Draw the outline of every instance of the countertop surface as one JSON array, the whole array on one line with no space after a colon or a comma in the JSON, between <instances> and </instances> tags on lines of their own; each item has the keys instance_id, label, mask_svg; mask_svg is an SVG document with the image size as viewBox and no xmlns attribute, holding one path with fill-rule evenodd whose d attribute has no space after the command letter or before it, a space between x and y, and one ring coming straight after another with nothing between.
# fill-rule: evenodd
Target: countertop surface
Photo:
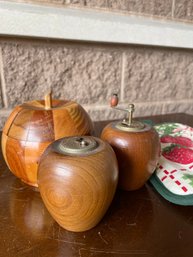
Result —
<instances>
[{"instance_id":1,"label":"countertop surface","mask_svg":"<svg viewBox=\"0 0 193 257\"><path fill-rule=\"evenodd\" d=\"M126 257L134 256L161 257L165 256L176 257L193 257L193 207L185 207L175 205L167 201L160 196L149 183L139 190L131 192L118 190L110 207L103 219L96 227L87 232L75 233L69 232L60 227L51 217L44 206L38 191L24 184L9 171L5 163L1 153L0 170L0 257L70 257L75 256L82 257L86 257L90 256L95 257ZM142 119L150 119L156 123L168 121L179 122L193 126L193 116L185 114L172 114L163 116L147 117ZM95 124L98 136L107 122L99 122Z\"/></svg>"}]
</instances>

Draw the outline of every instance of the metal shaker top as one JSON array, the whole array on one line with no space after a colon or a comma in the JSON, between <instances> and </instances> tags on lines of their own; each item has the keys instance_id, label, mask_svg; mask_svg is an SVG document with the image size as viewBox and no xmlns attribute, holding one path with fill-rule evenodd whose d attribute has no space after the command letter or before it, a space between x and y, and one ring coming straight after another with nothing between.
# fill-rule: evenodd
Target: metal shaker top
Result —
<instances>
[{"instance_id":1,"label":"metal shaker top","mask_svg":"<svg viewBox=\"0 0 193 257\"><path fill-rule=\"evenodd\" d=\"M99 144L97 140L93 137L87 136L77 136L73 137L67 137L62 139L57 146L57 149L60 153L69 155L90 154L95 150L98 148Z\"/></svg>"}]
</instances>

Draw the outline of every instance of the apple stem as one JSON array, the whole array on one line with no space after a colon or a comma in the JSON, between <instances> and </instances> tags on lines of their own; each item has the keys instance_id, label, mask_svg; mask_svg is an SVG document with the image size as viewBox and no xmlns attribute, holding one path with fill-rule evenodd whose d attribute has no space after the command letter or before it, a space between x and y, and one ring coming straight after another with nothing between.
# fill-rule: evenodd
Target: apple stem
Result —
<instances>
[{"instance_id":1,"label":"apple stem","mask_svg":"<svg viewBox=\"0 0 193 257\"><path fill-rule=\"evenodd\" d=\"M45 98L45 109L49 109L52 108L52 91L51 91L46 94L44 100Z\"/></svg>"}]
</instances>

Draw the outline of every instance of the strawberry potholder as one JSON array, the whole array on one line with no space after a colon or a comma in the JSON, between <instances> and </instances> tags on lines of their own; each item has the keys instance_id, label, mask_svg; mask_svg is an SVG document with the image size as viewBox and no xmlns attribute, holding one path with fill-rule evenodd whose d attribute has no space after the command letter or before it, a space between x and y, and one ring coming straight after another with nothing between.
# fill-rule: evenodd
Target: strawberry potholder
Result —
<instances>
[{"instance_id":1,"label":"strawberry potholder","mask_svg":"<svg viewBox=\"0 0 193 257\"><path fill-rule=\"evenodd\" d=\"M177 123L165 123L158 125L154 126L158 133L160 138L161 146L161 155L156 171L150 179L150 181L158 192L166 199L173 203L181 205L193 205L193 129L189 126L183 124Z\"/></svg>"}]
</instances>

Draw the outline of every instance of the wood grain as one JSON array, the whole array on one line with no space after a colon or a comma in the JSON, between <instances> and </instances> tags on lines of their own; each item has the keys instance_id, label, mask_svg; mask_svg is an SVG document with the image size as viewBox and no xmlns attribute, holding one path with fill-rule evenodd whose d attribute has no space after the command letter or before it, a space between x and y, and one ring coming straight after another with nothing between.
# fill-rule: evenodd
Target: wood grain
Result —
<instances>
[{"instance_id":1,"label":"wood grain","mask_svg":"<svg viewBox=\"0 0 193 257\"><path fill-rule=\"evenodd\" d=\"M8 134L10 127L13 122L13 121L21 110L22 110L22 107L20 106L16 106L10 115L8 121L7 119L6 123L3 128L3 132L6 134Z\"/></svg>"},{"instance_id":2,"label":"wood grain","mask_svg":"<svg viewBox=\"0 0 193 257\"><path fill-rule=\"evenodd\" d=\"M37 180L37 171L40 158L44 151L48 146L51 143L47 142L43 142L38 144L37 142L33 142L27 141L24 149L25 167L25 171L27 178L28 179L23 182L26 182L27 180L27 184L38 187ZM21 178L23 181L22 177Z\"/></svg>"},{"instance_id":3,"label":"wood grain","mask_svg":"<svg viewBox=\"0 0 193 257\"><path fill-rule=\"evenodd\" d=\"M24 149L25 145L23 145L24 141L19 141L10 137L7 137L7 139L5 149L6 158L3 158L8 162L10 170L12 171L15 176L23 180L24 181L28 182L27 173L26 175L25 168L25 162ZM4 138L4 136L2 133L2 138ZM2 141L3 143L3 140Z\"/></svg>"},{"instance_id":4,"label":"wood grain","mask_svg":"<svg viewBox=\"0 0 193 257\"><path fill-rule=\"evenodd\" d=\"M53 116L54 124L57 124L57 126L54 126L54 130L55 138L56 140L62 137L63 135L63 130L65 130L65 132L66 136L81 135L89 135L93 134L94 129L92 123L92 122L88 115L85 111L81 106L74 102L70 102L72 103L66 107L64 111L64 109L57 109L53 112Z\"/></svg>"},{"instance_id":5,"label":"wood grain","mask_svg":"<svg viewBox=\"0 0 193 257\"><path fill-rule=\"evenodd\" d=\"M53 145L50 145L42 157L40 163L38 173L38 183L40 192L43 200L48 210L55 220L64 228L71 231L84 231L92 228L101 220L108 208L113 198L117 186L118 178L118 166L115 154L110 146L106 143L100 141L100 146L98 151L93 154L82 156L71 156L60 154L55 152Z\"/></svg>"},{"instance_id":6,"label":"wood grain","mask_svg":"<svg viewBox=\"0 0 193 257\"><path fill-rule=\"evenodd\" d=\"M147 130L145 129L139 132L126 132L116 129L111 123L102 130L101 138L109 143L113 148L116 154L118 161L120 174L119 175L119 187L125 190L134 190L138 189L143 186L155 170L159 158L160 150L160 144L158 135L156 131L151 127Z\"/></svg>"},{"instance_id":7,"label":"wood grain","mask_svg":"<svg viewBox=\"0 0 193 257\"><path fill-rule=\"evenodd\" d=\"M26 183L30 185L37 186L37 168L39 160L46 147L55 140L66 136L81 135L91 135L93 132L93 125L91 119L83 108L78 104L74 102L62 100L52 100L52 107L47 110L45 108L45 101L41 100L42 101L32 101L16 107L13 111L5 124L2 135L2 145L3 155L6 162L11 171L18 177Z\"/></svg>"}]
</instances>

